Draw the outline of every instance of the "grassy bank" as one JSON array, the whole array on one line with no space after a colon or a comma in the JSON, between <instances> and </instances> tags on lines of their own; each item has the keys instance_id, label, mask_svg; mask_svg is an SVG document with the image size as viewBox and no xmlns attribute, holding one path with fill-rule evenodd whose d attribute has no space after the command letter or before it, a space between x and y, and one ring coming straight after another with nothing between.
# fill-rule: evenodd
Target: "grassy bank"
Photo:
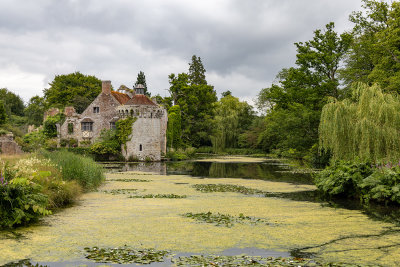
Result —
<instances>
[{"instance_id":1,"label":"grassy bank","mask_svg":"<svg viewBox=\"0 0 400 267\"><path fill-rule=\"evenodd\" d=\"M103 171L92 159L87 158L65 151L58 152L43 152L39 154L27 154L15 156L1 156L0 161L0 228L9 228L29 223L34 221L43 216L51 214L55 210L74 203L83 191L88 191L94 189L101 184L104 178Z\"/></svg>"}]
</instances>

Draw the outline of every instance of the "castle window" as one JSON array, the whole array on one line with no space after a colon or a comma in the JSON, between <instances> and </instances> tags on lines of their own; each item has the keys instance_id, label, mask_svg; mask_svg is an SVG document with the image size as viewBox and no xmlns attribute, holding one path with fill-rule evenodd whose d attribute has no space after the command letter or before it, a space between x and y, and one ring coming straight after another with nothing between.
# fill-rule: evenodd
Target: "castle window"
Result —
<instances>
[{"instance_id":1,"label":"castle window","mask_svg":"<svg viewBox=\"0 0 400 267\"><path fill-rule=\"evenodd\" d=\"M92 132L93 130L93 122L83 122L82 121L81 126L82 131L87 131Z\"/></svg>"},{"instance_id":2,"label":"castle window","mask_svg":"<svg viewBox=\"0 0 400 267\"><path fill-rule=\"evenodd\" d=\"M74 130L74 126L73 123L68 123L68 134L73 134Z\"/></svg>"},{"instance_id":3,"label":"castle window","mask_svg":"<svg viewBox=\"0 0 400 267\"><path fill-rule=\"evenodd\" d=\"M93 107L93 113L99 113L99 107Z\"/></svg>"},{"instance_id":4,"label":"castle window","mask_svg":"<svg viewBox=\"0 0 400 267\"><path fill-rule=\"evenodd\" d=\"M116 123L114 122L110 122L110 129L116 129Z\"/></svg>"},{"instance_id":5,"label":"castle window","mask_svg":"<svg viewBox=\"0 0 400 267\"><path fill-rule=\"evenodd\" d=\"M142 151L142 144L140 144L139 147L139 151Z\"/></svg>"}]
</instances>

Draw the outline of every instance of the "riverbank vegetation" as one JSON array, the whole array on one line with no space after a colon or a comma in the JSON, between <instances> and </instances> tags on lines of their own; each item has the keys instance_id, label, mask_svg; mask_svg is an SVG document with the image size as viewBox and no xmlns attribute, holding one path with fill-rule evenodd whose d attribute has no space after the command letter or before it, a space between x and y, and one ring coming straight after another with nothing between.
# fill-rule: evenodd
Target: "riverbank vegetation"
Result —
<instances>
[{"instance_id":1,"label":"riverbank vegetation","mask_svg":"<svg viewBox=\"0 0 400 267\"><path fill-rule=\"evenodd\" d=\"M100 166L96 164L93 160L64 151L58 152L46 152L35 154L0 158L0 228L8 228L33 222L43 216L51 214L55 210L69 205L75 202L82 192L95 189L104 179L103 172Z\"/></svg>"}]
</instances>

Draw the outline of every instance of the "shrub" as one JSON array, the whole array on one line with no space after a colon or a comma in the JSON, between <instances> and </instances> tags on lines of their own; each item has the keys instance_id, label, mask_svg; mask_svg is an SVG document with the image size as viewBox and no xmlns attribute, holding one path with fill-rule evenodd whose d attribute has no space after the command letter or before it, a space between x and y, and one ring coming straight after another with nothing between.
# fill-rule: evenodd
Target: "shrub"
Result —
<instances>
[{"instance_id":1,"label":"shrub","mask_svg":"<svg viewBox=\"0 0 400 267\"><path fill-rule=\"evenodd\" d=\"M78 140L73 138L70 138L66 139L61 139L60 142L60 147L77 147L78 145Z\"/></svg>"},{"instance_id":2,"label":"shrub","mask_svg":"<svg viewBox=\"0 0 400 267\"><path fill-rule=\"evenodd\" d=\"M400 204L400 167L398 166L392 168L388 167L384 167L376 168L373 173L364 179L360 185L360 187L363 193L362 197L365 202L369 202L371 200L388 203L389 202L394 202Z\"/></svg>"},{"instance_id":3,"label":"shrub","mask_svg":"<svg viewBox=\"0 0 400 267\"><path fill-rule=\"evenodd\" d=\"M138 157L136 156L130 155L128 159L128 162L139 162L140 161Z\"/></svg>"},{"instance_id":4,"label":"shrub","mask_svg":"<svg viewBox=\"0 0 400 267\"><path fill-rule=\"evenodd\" d=\"M10 228L16 225L21 225L36 220L42 216L50 214L52 213L46 209L47 201L47 196L41 193L41 186L30 182L27 178L14 178L10 183L4 182L4 177L2 176L2 182L0 185L0 227L5 228Z\"/></svg>"},{"instance_id":5,"label":"shrub","mask_svg":"<svg viewBox=\"0 0 400 267\"><path fill-rule=\"evenodd\" d=\"M42 147L45 142L46 138L43 132L44 131L35 131L25 135L23 138L23 142L24 142L22 147L24 151L30 152L36 150L37 150Z\"/></svg>"},{"instance_id":6,"label":"shrub","mask_svg":"<svg viewBox=\"0 0 400 267\"><path fill-rule=\"evenodd\" d=\"M391 202L400 204L400 165L393 166L390 164L373 166L368 162L336 161L315 176L315 182L317 186L321 191L330 196L335 196L358 197L362 201L367 202L372 201L389 203Z\"/></svg>"},{"instance_id":7,"label":"shrub","mask_svg":"<svg viewBox=\"0 0 400 267\"><path fill-rule=\"evenodd\" d=\"M116 155L120 153L121 149L121 145L116 134L116 130L110 129L112 130L108 130L104 129L101 133L100 137L91 147L91 151L93 154L102 155Z\"/></svg>"},{"instance_id":8,"label":"shrub","mask_svg":"<svg viewBox=\"0 0 400 267\"><path fill-rule=\"evenodd\" d=\"M58 145L58 143L57 139L53 138L54 139L49 139L45 141L45 149L52 151L56 149Z\"/></svg>"},{"instance_id":9,"label":"shrub","mask_svg":"<svg viewBox=\"0 0 400 267\"><path fill-rule=\"evenodd\" d=\"M48 196L48 203L47 207L50 209L60 208L67 205L74 203L79 195L82 193L82 187L75 181L63 181L61 175L56 168L52 168L52 171L42 171L36 174L32 177L32 181L36 183L41 185L42 189L41 190L42 193Z\"/></svg>"},{"instance_id":10,"label":"shrub","mask_svg":"<svg viewBox=\"0 0 400 267\"><path fill-rule=\"evenodd\" d=\"M82 190L81 186L75 181L63 181L60 169L48 159L39 158L35 156L28 158L19 160L11 167L5 167L7 177L28 178L30 182L41 186L41 193L45 194L48 198L48 203L47 208L53 209L54 208L59 208L74 202L79 195L81 194Z\"/></svg>"},{"instance_id":11,"label":"shrub","mask_svg":"<svg viewBox=\"0 0 400 267\"><path fill-rule=\"evenodd\" d=\"M209 146L204 146L200 147L196 149L196 153L204 153L213 154L214 152L214 151L213 147Z\"/></svg>"},{"instance_id":12,"label":"shrub","mask_svg":"<svg viewBox=\"0 0 400 267\"><path fill-rule=\"evenodd\" d=\"M85 191L94 189L101 184L104 179L104 176L102 167L94 162L93 159L75 154L64 150L52 152L42 151L42 153L45 157L49 159L59 167L61 171L63 179L68 181L75 180L82 186Z\"/></svg>"},{"instance_id":13,"label":"shrub","mask_svg":"<svg viewBox=\"0 0 400 267\"><path fill-rule=\"evenodd\" d=\"M66 149L68 150L66 151L70 152L80 155L87 156L91 156L91 152L90 147L70 147Z\"/></svg>"},{"instance_id":14,"label":"shrub","mask_svg":"<svg viewBox=\"0 0 400 267\"><path fill-rule=\"evenodd\" d=\"M46 120L44 122L43 127L44 131L44 135L48 138L52 138L57 137L57 128L56 124L60 122L62 118L61 119L62 115L60 114L58 114L54 116L48 116Z\"/></svg>"},{"instance_id":15,"label":"shrub","mask_svg":"<svg viewBox=\"0 0 400 267\"><path fill-rule=\"evenodd\" d=\"M362 195L360 185L364 179L373 173L373 169L370 162L337 161L334 161L332 164L319 173L315 175L314 180L317 187L324 193L330 196L335 196L342 195L350 197L358 197Z\"/></svg>"},{"instance_id":16,"label":"shrub","mask_svg":"<svg viewBox=\"0 0 400 267\"><path fill-rule=\"evenodd\" d=\"M194 158L196 155L196 149L192 147L189 147L185 149L177 149L177 150L170 148L168 152L166 153L166 157L172 160L173 161L188 160L186 159Z\"/></svg>"}]
</instances>

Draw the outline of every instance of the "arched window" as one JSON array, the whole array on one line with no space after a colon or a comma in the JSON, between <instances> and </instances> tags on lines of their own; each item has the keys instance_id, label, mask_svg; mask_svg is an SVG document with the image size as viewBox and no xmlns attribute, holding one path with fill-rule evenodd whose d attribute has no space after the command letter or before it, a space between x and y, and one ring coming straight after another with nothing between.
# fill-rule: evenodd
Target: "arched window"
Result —
<instances>
[{"instance_id":1,"label":"arched window","mask_svg":"<svg viewBox=\"0 0 400 267\"><path fill-rule=\"evenodd\" d=\"M142 144L140 144L139 147L139 151L142 151Z\"/></svg>"}]
</instances>

